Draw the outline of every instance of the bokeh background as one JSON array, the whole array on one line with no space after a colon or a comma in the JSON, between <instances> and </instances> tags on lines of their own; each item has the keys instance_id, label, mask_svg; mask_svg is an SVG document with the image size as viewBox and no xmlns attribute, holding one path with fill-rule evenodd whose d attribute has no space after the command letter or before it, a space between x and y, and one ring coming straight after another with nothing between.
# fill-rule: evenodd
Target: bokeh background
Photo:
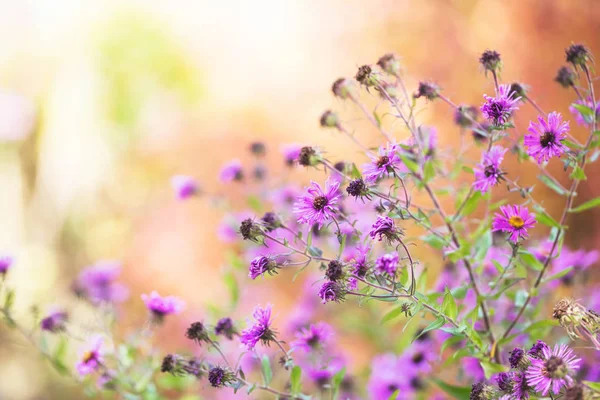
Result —
<instances>
[{"instance_id":1,"label":"bokeh background","mask_svg":"<svg viewBox=\"0 0 600 400\"><path fill-rule=\"evenodd\" d=\"M386 52L395 51L403 57L408 84L413 90L418 79L433 79L455 103L480 104L483 94L493 90L476 60L487 47L501 52L504 62L502 80L530 84L532 96L544 110L567 112L574 95L553 82L556 71L564 62L564 48L573 41L585 43L596 55L600 55L600 1L566 1L300 0L213 1L199 0L147 1L126 0L84 1L0 1L0 251L18 259L9 281L17 290L16 311L25 317L34 303L43 309L55 303L79 308L69 290L72 279L81 268L103 258L123 261L123 280L130 288L131 300L125 307L141 317L124 320L118 327L124 331L144 320L140 294L154 290L183 297L189 305L185 314L159 333L164 351L181 346L185 321L205 314L207 304L216 304L229 293L223 278L231 248L215 234L224 215L223 206L204 199L183 203L175 200L168 181L174 173L194 175L208 193L229 195L234 206L243 211L244 186L222 185L216 177L223 164L235 157L250 164L249 143L260 140L266 144L268 175L285 173L279 147L287 143L311 144L326 149L331 159L361 161L355 147L348 141L317 126L320 113L329 107L340 111L365 145L379 145L379 138L354 108L332 98L329 85L340 76L352 77L360 64L373 63ZM81 392L71 381L59 378L22 339L0 327L0 399L80 398ZM286 274L268 282L244 282L244 295L253 301L241 304L239 316L245 315L256 303L272 301L282 316L298 295ZM442 145L457 146L460 133L447 106L433 102L420 115L421 121L437 127ZM590 212L571 218L569 242L588 249L597 248L599 213ZM598 195L597 166L592 166L579 192L582 199ZM356 363L366 362L381 344L365 343L352 351ZM554 214L559 213L563 200L540 188L545 206ZM536 111L524 105L515 122L521 133ZM536 170L519 168L523 182L534 183ZM307 182L311 173L296 171L291 178ZM576 138L587 134L573 123ZM551 168L564 181L559 164ZM342 345L353 337L341 334ZM398 127L397 138L406 134Z\"/></svg>"}]
</instances>

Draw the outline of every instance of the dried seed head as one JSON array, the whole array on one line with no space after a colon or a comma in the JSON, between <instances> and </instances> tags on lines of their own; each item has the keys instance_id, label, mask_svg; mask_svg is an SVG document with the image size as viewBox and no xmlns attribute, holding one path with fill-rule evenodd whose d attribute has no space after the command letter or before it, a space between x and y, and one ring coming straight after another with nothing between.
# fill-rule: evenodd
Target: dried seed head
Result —
<instances>
[{"instance_id":1,"label":"dried seed head","mask_svg":"<svg viewBox=\"0 0 600 400\"><path fill-rule=\"evenodd\" d=\"M577 78L577 74L571 68L567 66L562 66L558 71L556 76L554 80L558 83L565 88L573 87Z\"/></svg>"},{"instance_id":2,"label":"dried seed head","mask_svg":"<svg viewBox=\"0 0 600 400\"><path fill-rule=\"evenodd\" d=\"M401 68L400 60L397 55L392 53L388 53L383 56L378 60L377 65L385 72L396 77L400 76Z\"/></svg>"},{"instance_id":3,"label":"dried seed head","mask_svg":"<svg viewBox=\"0 0 600 400\"><path fill-rule=\"evenodd\" d=\"M337 128L339 125L339 119L338 115L330 110L326 110L322 115L320 119L320 125L323 127Z\"/></svg>"}]
</instances>

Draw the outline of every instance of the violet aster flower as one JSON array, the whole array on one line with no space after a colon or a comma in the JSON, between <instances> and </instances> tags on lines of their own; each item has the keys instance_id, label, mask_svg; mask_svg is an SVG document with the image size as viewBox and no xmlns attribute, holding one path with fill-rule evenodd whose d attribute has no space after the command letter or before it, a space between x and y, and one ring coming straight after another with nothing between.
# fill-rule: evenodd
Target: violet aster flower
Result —
<instances>
[{"instance_id":1,"label":"violet aster flower","mask_svg":"<svg viewBox=\"0 0 600 400\"><path fill-rule=\"evenodd\" d=\"M525 400L530 398L529 393L531 388L529 386L527 382L526 373L518 371L520 372L512 374L512 389L511 393L512 399L517 400Z\"/></svg>"},{"instance_id":2,"label":"violet aster flower","mask_svg":"<svg viewBox=\"0 0 600 400\"><path fill-rule=\"evenodd\" d=\"M528 365L528 360L523 349L519 348L515 348L511 351L510 352L509 361L511 368L520 369L521 369L526 365Z\"/></svg>"},{"instance_id":3,"label":"violet aster flower","mask_svg":"<svg viewBox=\"0 0 600 400\"><path fill-rule=\"evenodd\" d=\"M301 349L307 353L316 350L322 349L328 346L333 337L333 329L328 323L320 322L315 324L311 324L308 328L305 328L295 334L296 340L291 343L291 346L297 348Z\"/></svg>"},{"instance_id":4,"label":"violet aster flower","mask_svg":"<svg viewBox=\"0 0 600 400\"><path fill-rule=\"evenodd\" d=\"M177 314L181 312L186 304L179 297L171 296L161 297L156 291L152 291L150 295L142 294L141 297L149 311L151 311L153 315L159 318L162 318L167 315L172 314Z\"/></svg>"},{"instance_id":5,"label":"violet aster flower","mask_svg":"<svg viewBox=\"0 0 600 400\"><path fill-rule=\"evenodd\" d=\"M40 321L40 326L41 330L48 331L54 333L59 332L64 330L65 328L68 317L68 313L62 310L53 310L45 317Z\"/></svg>"},{"instance_id":6,"label":"violet aster flower","mask_svg":"<svg viewBox=\"0 0 600 400\"><path fill-rule=\"evenodd\" d=\"M271 314L272 306L269 304L264 308L257 306L253 312L254 324L250 327L241 332L240 342L244 344L248 350L253 350L258 342L260 341L265 345L269 345L270 341L275 340L275 336L276 332L271 328Z\"/></svg>"},{"instance_id":7,"label":"violet aster flower","mask_svg":"<svg viewBox=\"0 0 600 400\"><path fill-rule=\"evenodd\" d=\"M209 370L208 375L208 380L212 387L221 387L226 386L236 381L235 374L226 367L214 366Z\"/></svg>"},{"instance_id":8,"label":"violet aster flower","mask_svg":"<svg viewBox=\"0 0 600 400\"><path fill-rule=\"evenodd\" d=\"M366 274L369 268L368 265L368 255L370 251L370 247L357 247L356 251L354 255L352 266L353 266L353 272L357 277L363 278Z\"/></svg>"},{"instance_id":9,"label":"violet aster flower","mask_svg":"<svg viewBox=\"0 0 600 400\"><path fill-rule=\"evenodd\" d=\"M389 242L393 242L395 240L399 240L399 236L402 234L401 230L396 227L392 218L385 216L378 216L376 222L372 226L372 228L369 233L372 239L378 238L379 242L385 237Z\"/></svg>"},{"instance_id":10,"label":"violet aster flower","mask_svg":"<svg viewBox=\"0 0 600 400\"><path fill-rule=\"evenodd\" d=\"M231 318L227 317L220 319L217 323L214 329L216 335L224 335L227 339L232 340L234 335L237 335L237 332L234 326Z\"/></svg>"},{"instance_id":11,"label":"violet aster flower","mask_svg":"<svg viewBox=\"0 0 600 400\"><path fill-rule=\"evenodd\" d=\"M480 108L484 117L488 119L490 123L496 126L501 126L507 123L511 117L513 112L518 109L517 104L521 97L514 97L514 93L511 93L511 89L509 84L500 85L496 96L492 97L484 95L486 101Z\"/></svg>"},{"instance_id":12,"label":"violet aster flower","mask_svg":"<svg viewBox=\"0 0 600 400\"><path fill-rule=\"evenodd\" d=\"M410 380L415 375L410 373L413 371L407 370L407 366L404 360L392 354L387 354L374 357L371 367L371 375L368 382L367 387L368 392L371 399L391 399L391 397L398 389L400 392L397 399L413 397L407 397L407 391L410 391Z\"/></svg>"},{"instance_id":13,"label":"violet aster flower","mask_svg":"<svg viewBox=\"0 0 600 400\"><path fill-rule=\"evenodd\" d=\"M254 280L259 276L264 276L265 273L272 275L277 273L277 265L276 261L263 255L257 257L252 260L249 269L249 277Z\"/></svg>"},{"instance_id":14,"label":"violet aster flower","mask_svg":"<svg viewBox=\"0 0 600 400\"><path fill-rule=\"evenodd\" d=\"M569 106L569 110L576 120L577 124L582 125L589 125L593 122L591 117L587 115L584 116L578 109L573 106ZM578 100L574 103L588 107L591 111L593 108L593 103L590 97L585 100ZM595 111L596 115L596 119L599 120L600 118L600 102L597 102Z\"/></svg>"},{"instance_id":15,"label":"violet aster flower","mask_svg":"<svg viewBox=\"0 0 600 400\"><path fill-rule=\"evenodd\" d=\"M311 187L308 188L308 193L298 198L293 207L293 211L297 216L299 223L317 224L320 229L326 220L333 217L337 209L337 203L341 196L339 190L339 183L335 182L331 184L327 180L325 190L322 189L320 185L311 180Z\"/></svg>"},{"instance_id":16,"label":"violet aster flower","mask_svg":"<svg viewBox=\"0 0 600 400\"><path fill-rule=\"evenodd\" d=\"M429 374L432 370L432 363L438 359L438 350L427 341L415 341L406 351L402 356L401 359L406 360L411 370L417 373Z\"/></svg>"},{"instance_id":17,"label":"violet aster flower","mask_svg":"<svg viewBox=\"0 0 600 400\"><path fill-rule=\"evenodd\" d=\"M338 282L326 281L321 287L318 293L318 295L322 300L323 305L328 302L333 302L331 301L338 302L343 301L345 297L345 290L343 286Z\"/></svg>"},{"instance_id":18,"label":"violet aster flower","mask_svg":"<svg viewBox=\"0 0 600 400\"><path fill-rule=\"evenodd\" d=\"M181 175L176 175L171 178L171 184L176 194L178 199L183 200L198 194L199 190L199 187L195 179L189 176Z\"/></svg>"},{"instance_id":19,"label":"violet aster flower","mask_svg":"<svg viewBox=\"0 0 600 400\"><path fill-rule=\"evenodd\" d=\"M234 181L241 181L243 178L242 166L239 160L232 160L223 166L220 173L220 180L225 183L228 183Z\"/></svg>"},{"instance_id":20,"label":"violet aster flower","mask_svg":"<svg viewBox=\"0 0 600 400\"><path fill-rule=\"evenodd\" d=\"M544 357L543 356L545 350L550 350L549 346L544 342L540 340L538 340L530 349L527 354L531 357L536 359L540 359Z\"/></svg>"},{"instance_id":21,"label":"violet aster flower","mask_svg":"<svg viewBox=\"0 0 600 400\"><path fill-rule=\"evenodd\" d=\"M122 302L128 298L128 291L126 287L116 281L121 271L121 263L114 261L100 261L93 265L86 268L80 272L74 285L76 293L86 298L92 303L97 304L104 302L110 302L115 303Z\"/></svg>"},{"instance_id":22,"label":"violet aster flower","mask_svg":"<svg viewBox=\"0 0 600 400\"><path fill-rule=\"evenodd\" d=\"M7 256L0 256L0 275L3 276L6 274L11 267L14 261L13 257Z\"/></svg>"},{"instance_id":23,"label":"violet aster flower","mask_svg":"<svg viewBox=\"0 0 600 400\"><path fill-rule=\"evenodd\" d=\"M481 163L474 168L475 181L473 185L474 188L482 193L487 192L492 187L498 184L502 178L503 174L500 168L500 165L507 150L500 146L493 146L488 153L483 155Z\"/></svg>"},{"instance_id":24,"label":"violet aster flower","mask_svg":"<svg viewBox=\"0 0 600 400\"><path fill-rule=\"evenodd\" d=\"M401 164L401 160L398 154L399 148L397 144L388 143L386 147L380 146L377 156L371 156L371 162L363 165L363 174L364 178L367 182L372 183L378 179L394 172Z\"/></svg>"},{"instance_id":25,"label":"violet aster flower","mask_svg":"<svg viewBox=\"0 0 600 400\"><path fill-rule=\"evenodd\" d=\"M530 134L524 136L524 144L528 149L528 154L532 157L536 159L539 164L548 160L553 157L559 157L569 149L561 142L566 138L566 135L569 131L569 122L563 122L561 114L556 112L551 112L548 116L547 121L541 116L538 117L538 123L530 122L528 130Z\"/></svg>"},{"instance_id":26,"label":"violet aster flower","mask_svg":"<svg viewBox=\"0 0 600 400\"><path fill-rule=\"evenodd\" d=\"M542 350L542 359L533 359L531 366L527 369L526 374L528 384L535 389L536 392L540 392L546 396L550 391L557 395L563 386L570 386L574 383L573 376L579 368L579 364L581 360L574 355L572 350L565 344L556 345L552 350L547 347Z\"/></svg>"},{"instance_id":27,"label":"violet aster flower","mask_svg":"<svg viewBox=\"0 0 600 400\"><path fill-rule=\"evenodd\" d=\"M527 229L534 227L536 223L535 216L529 213L527 207L516 205L509 205L505 206L500 206L501 215L497 212L492 224L492 231L501 231L509 234L509 239L515 243L528 237Z\"/></svg>"},{"instance_id":28,"label":"violet aster flower","mask_svg":"<svg viewBox=\"0 0 600 400\"><path fill-rule=\"evenodd\" d=\"M399 257L397 252L385 254L377 259L376 258L375 265L375 274L382 274L386 273L390 275L395 275L397 270L399 261Z\"/></svg>"},{"instance_id":29,"label":"violet aster flower","mask_svg":"<svg viewBox=\"0 0 600 400\"><path fill-rule=\"evenodd\" d=\"M76 369L80 376L84 376L88 375L100 369L104 360L103 357L103 338L100 336L92 336L88 343L80 353L79 361L76 364Z\"/></svg>"}]
</instances>

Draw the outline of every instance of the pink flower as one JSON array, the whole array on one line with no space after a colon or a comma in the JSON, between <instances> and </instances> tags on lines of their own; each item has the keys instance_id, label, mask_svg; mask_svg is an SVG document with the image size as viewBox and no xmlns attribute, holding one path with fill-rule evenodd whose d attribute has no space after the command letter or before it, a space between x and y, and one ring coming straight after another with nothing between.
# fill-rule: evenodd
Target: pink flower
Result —
<instances>
[{"instance_id":1,"label":"pink flower","mask_svg":"<svg viewBox=\"0 0 600 400\"><path fill-rule=\"evenodd\" d=\"M90 340L80 353L79 361L76 364L76 370L81 376L85 376L98 370L102 366L103 360L103 338L97 335L90 338Z\"/></svg>"},{"instance_id":2,"label":"pink flower","mask_svg":"<svg viewBox=\"0 0 600 400\"><path fill-rule=\"evenodd\" d=\"M492 231L500 231L509 233L509 239L515 243L519 240L527 238L528 236L527 230L535 226L536 222L534 215L529 213L528 208L517 205L500 206L501 214L497 213L492 223Z\"/></svg>"},{"instance_id":3,"label":"pink flower","mask_svg":"<svg viewBox=\"0 0 600 400\"><path fill-rule=\"evenodd\" d=\"M566 138L569 128L569 122L563 122L561 114L556 112L551 112L548 116L547 121L541 116L538 117L538 123L530 122L528 130L530 134L524 136L524 144L527 148L528 154L532 157L536 159L539 164L548 160L553 157L559 157L569 149L561 142Z\"/></svg>"},{"instance_id":4,"label":"pink flower","mask_svg":"<svg viewBox=\"0 0 600 400\"><path fill-rule=\"evenodd\" d=\"M181 312L185 306L185 303L179 297L171 296L161 297L156 291L152 291L150 295L142 294L141 298L144 302L149 310L156 316L161 317L171 314L177 314Z\"/></svg>"}]
</instances>

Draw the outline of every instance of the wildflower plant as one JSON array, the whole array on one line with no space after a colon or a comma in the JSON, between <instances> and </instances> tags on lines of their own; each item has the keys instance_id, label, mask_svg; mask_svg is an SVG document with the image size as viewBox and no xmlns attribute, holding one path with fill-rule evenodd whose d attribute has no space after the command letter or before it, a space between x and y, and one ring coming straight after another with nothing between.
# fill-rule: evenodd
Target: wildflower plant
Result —
<instances>
[{"instance_id":1,"label":"wildflower plant","mask_svg":"<svg viewBox=\"0 0 600 400\"><path fill-rule=\"evenodd\" d=\"M424 79L414 88L407 87L401 57L389 52L372 65L362 65L353 78L337 78L331 89L338 103L355 107L374 128L379 142L372 148L361 143L341 112L329 109L320 115L320 127L351 141L362 154L355 160L334 160L314 143L283 145L281 162L284 167L310 171L318 176L307 185L267 175L262 159L271 148L257 141L248 146L256 162L253 171L236 159L226 164L215 179L230 185L246 185L251 213L232 210L227 220L236 224L220 230L229 242L238 235L226 281L231 290L231 309L215 306L209 319L192 323L180 332L194 347L194 353L169 354L150 345L149 331L178 320L184 301L175 296L143 295L148 323L140 323L140 332L123 339L111 330L91 334L77 360L67 363L63 352L51 352L40 344L47 335L63 335L59 346L71 345L73 321L68 310L58 309L38 319L39 331L26 330L11 312L14 295L6 279L19 264L10 256L0 257L4 321L32 341L56 369L85 383L90 394L108 390L130 399L163 399L208 390L208 398L245 393L253 398L305 399L456 399L600 398L600 296L587 279L587 271L599 261L597 251L569 248L567 217L600 206L600 199L586 199L578 190L586 177L586 167L599 158L598 121L599 98L595 95L592 53L583 45L571 45L565 53L569 66L560 67L555 80L574 96L570 108L577 125L557 111L545 112L532 97L534 90L521 83L502 83L501 68L505 61L497 51L487 50L478 58L489 84L479 106L453 102L439 84ZM93 307L110 307L113 317L128 293L120 278L120 264L103 262L81 271L72 288ZM292 275L305 281L305 291L294 292L294 309L287 314L270 304L257 305L246 322L231 315L240 298L239 284L260 285L266 280L286 280ZM461 135L460 147L451 154L439 144L438 131L419 122L419 111L435 102L449 109ZM363 338L378 350L367 367L352 362L351 351L336 340L349 333ZM171 182L176 198L182 201L201 201L205 195L196 181L188 175L176 175ZM524 186L510 164L536 169L540 181L534 186ZM536 196L542 185L564 202L557 216L545 210L546 196ZM525 131L519 123L520 114L527 106L538 115ZM564 175L554 176L547 164L562 162ZM431 265L420 258L429 252L444 260ZM252 178L268 184L268 193L251 185ZM578 298L556 299L557 287ZM462 136L472 131L472 141Z\"/></svg>"}]
</instances>

